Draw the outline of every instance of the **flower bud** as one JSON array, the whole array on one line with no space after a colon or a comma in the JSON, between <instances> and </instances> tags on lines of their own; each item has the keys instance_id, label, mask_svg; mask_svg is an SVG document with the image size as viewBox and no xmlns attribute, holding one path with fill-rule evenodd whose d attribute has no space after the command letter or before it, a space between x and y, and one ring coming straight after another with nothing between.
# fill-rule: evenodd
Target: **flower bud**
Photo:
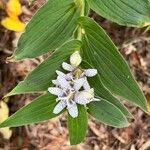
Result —
<instances>
[{"instance_id":1,"label":"flower bud","mask_svg":"<svg viewBox=\"0 0 150 150\"><path fill-rule=\"evenodd\" d=\"M79 66L82 60L81 55L80 57L79 51L77 51L73 53L70 57L70 61L71 65L75 67Z\"/></svg>"}]
</instances>

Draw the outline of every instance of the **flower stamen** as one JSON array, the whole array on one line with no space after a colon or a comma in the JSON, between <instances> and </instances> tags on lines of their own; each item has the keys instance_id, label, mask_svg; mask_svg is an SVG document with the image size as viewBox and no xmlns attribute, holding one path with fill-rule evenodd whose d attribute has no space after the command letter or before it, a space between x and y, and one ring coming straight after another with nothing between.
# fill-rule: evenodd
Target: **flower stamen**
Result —
<instances>
[{"instance_id":1,"label":"flower stamen","mask_svg":"<svg viewBox=\"0 0 150 150\"><path fill-rule=\"evenodd\" d=\"M79 68L77 68L76 70L75 68L73 75L74 73L75 78L79 78L81 76L82 72L83 71Z\"/></svg>"}]
</instances>

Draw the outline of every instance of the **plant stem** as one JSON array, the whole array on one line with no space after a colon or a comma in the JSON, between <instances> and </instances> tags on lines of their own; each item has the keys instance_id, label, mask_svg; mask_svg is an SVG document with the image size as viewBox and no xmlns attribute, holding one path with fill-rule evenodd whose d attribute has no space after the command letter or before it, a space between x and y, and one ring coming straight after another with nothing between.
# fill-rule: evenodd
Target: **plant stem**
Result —
<instances>
[{"instance_id":1,"label":"plant stem","mask_svg":"<svg viewBox=\"0 0 150 150\"><path fill-rule=\"evenodd\" d=\"M80 4L81 12L80 13L80 17L84 16L85 14L85 1L83 0L79 0ZM82 39L82 29L79 25L77 31L77 39L81 41Z\"/></svg>"}]
</instances>

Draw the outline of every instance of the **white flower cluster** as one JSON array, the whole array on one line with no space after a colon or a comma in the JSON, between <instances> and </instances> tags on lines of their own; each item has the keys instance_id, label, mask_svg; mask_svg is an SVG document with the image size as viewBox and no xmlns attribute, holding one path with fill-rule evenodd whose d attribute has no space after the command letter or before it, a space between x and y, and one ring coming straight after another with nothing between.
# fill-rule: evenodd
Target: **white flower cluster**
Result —
<instances>
[{"instance_id":1,"label":"white flower cluster","mask_svg":"<svg viewBox=\"0 0 150 150\"><path fill-rule=\"evenodd\" d=\"M57 70L56 72L58 76L57 75L57 79L52 81L55 86L56 87L49 87L48 90L51 94L56 95L58 98L56 100L58 103L55 107L53 111L54 114L58 114L59 113L66 107L70 115L74 118L76 118L78 115L78 111L77 104L84 105L85 105L93 101L98 101L98 99L94 98L94 89L92 88L90 88L90 86L87 80L87 77L92 77L96 75L97 74L97 70L95 69L81 69L79 66L82 60L82 59L78 51L77 51L71 55L70 58L70 64L63 62L62 66L64 70L68 71L69 73L66 74L62 72Z\"/></svg>"}]
</instances>

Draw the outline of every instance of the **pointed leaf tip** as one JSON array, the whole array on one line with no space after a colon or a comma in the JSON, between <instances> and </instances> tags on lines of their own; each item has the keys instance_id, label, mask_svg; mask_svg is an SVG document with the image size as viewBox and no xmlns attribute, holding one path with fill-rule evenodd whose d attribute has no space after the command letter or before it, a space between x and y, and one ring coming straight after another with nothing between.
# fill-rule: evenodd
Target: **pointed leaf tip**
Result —
<instances>
[{"instance_id":1,"label":"pointed leaf tip","mask_svg":"<svg viewBox=\"0 0 150 150\"><path fill-rule=\"evenodd\" d=\"M81 17L80 16L79 21L80 26L84 29L85 33L83 36L82 43L82 48L84 55L83 54L83 59L93 66L93 67L97 69L100 76L100 78L105 87L109 90L114 94L126 99L127 100L137 105L145 111L147 112L147 105L146 100L143 93L139 87L133 76L130 71L129 67L119 52L114 44L106 33L94 20L87 17Z\"/></svg>"},{"instance_id":2,"label":"pointed leaf tip","mask_svg":"<svg viewBox=\"0 0 150 150\"><path fill-rule=\"evenodd\" d=\"M106 18L121 25L127 26L142 27L145 22L150 22L150 1L148 0L110 0L87 0L88 3L91 8L92 9L97 13L105 18Z\"/></svg>"},{"instance_id":3,"label":"pointed leaf tip","mask_svg":"<svg viewBox=\"0 0 150 150\"><path fill-rule=\"evenodd\" d=\"M34 58L48 52L51 52L56 49L62 45L72 37L73 33L76 28L77 24L76 23L78 18L80 14L80 9L76 7L73 1L74 0L57 0L51 1L52 0L48 1L40 8L27 25L25 31L21 36L18 42L18 46L15 52L15 55L17 60L21 60L29 58Z\"/></svg>"},{"instance_id":4,"label":"pointed leaf tip","mask_svg":"<svg viewBox=\"0 0 150 150\"><path fill-rule=\"evenodd\" d=\"M0 128L7 127L15 127L29 124L47 120L57 116L53 112L54 106L55 108L56 102L55 97L49 94L45 94L47 95L43 95L37 98L30 103L19 110L11 116L6 120L0 124Z\"/></svg>"},{"instance_id":5,"label":"pointed leaf tip","mask_svg":"<svg viewBox=\"0 0 150 150\"><path fill-rule=\"evenodd\" d=\"M129 126L129 124L125 116L124 115L116 106L109 102L105 100L100 98L100 101L98 102L93 102L88 105L88 111L90 115L102 122L110 126L114 127L121 128Z\"/></svg>"}]
</instances>

